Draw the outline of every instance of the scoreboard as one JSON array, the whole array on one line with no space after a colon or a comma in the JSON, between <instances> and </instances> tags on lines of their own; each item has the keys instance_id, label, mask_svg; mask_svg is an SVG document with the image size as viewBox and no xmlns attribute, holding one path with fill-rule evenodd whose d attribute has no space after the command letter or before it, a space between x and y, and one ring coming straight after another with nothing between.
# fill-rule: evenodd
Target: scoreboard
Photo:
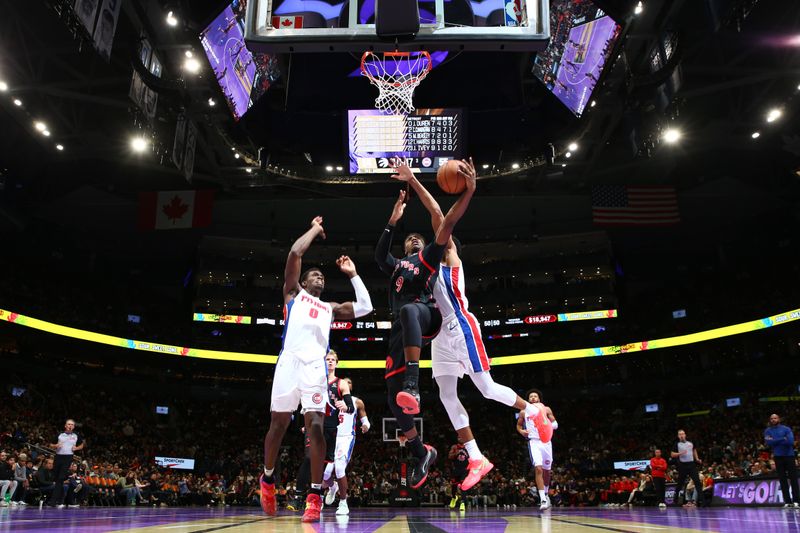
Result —
<instances>
[{"instance_id":1,"label":"scoreboard","mask_svg":"<svg viewBox=\"0 0 800 533\"><path fill-rule=\"evenodd\" d=\"M464 141L464 128L462 122L462 111L458 109L430 109L418 110L410 115L390 115L374 109L369 110L348 110L349 168L351 174L393 173L393 166L404 160L415 172L435 172L448 160L461 158Z\"/></svg>"}]
</instances>

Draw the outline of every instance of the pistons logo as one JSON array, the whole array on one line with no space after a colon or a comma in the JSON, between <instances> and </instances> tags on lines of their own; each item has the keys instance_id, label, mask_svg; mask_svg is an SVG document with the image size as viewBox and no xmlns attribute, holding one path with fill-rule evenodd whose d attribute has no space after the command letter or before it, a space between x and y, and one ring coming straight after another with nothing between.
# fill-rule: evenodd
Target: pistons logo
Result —
<instances>
[{"instance_id":1,"label":"pistons logo","mask_svg":"<svg viewBox=\"0 0 800 533\"><path fill-rule=\"evenodd\" d=\"M315 393L312 397L313 404L314 403L318 405L322 403L322 395L319 393Z\"/></svg>"}]
</instances>

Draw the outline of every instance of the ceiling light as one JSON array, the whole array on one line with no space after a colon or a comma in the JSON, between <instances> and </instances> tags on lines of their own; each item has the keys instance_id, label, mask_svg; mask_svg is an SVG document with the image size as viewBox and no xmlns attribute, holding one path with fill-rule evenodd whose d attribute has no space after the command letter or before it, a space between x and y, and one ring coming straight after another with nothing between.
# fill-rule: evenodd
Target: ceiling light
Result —
<instances>
[{"instance_id":1,"label":"ceiling light","mask_svg":"<svg viewBox=\"0 0 800 533\"><path fill-rule=\"evenodd\" d=\"M571 151L577 151L578 148L578 144L574 142L573 142L568 145L568 149Z\"/></svg>"},{"instance_id":2,"label":"ceiling light","mask_svg":"<svg viewBox=\"0 0 800 533\"><path fill-rule=\"evenodd\" d=\"M198 73L201 67L200 63L197 59L193 58L187 58L184 63L184 70L191 73Z\"/></svg>"},{"instance_id":3,"label":"ceiling light","mask_svg":"<svg viewBox=\"0 0 800 533\"><path fill-rule=\"evenodd\" d=\"M16 106L22 106L23 102L19 99L14 99L13 102Z\"/></svg>"},{"instance_id":4,"label":"ceiling light","mask_svg":"<svg viewBox=\"0 0 800 533\"><path fill-rule=\"evenodd\" d=\"M178 22L178 20L175 16L173 11L169 11L166 17L166 22L169 26L173 27L177 26Z\"/></svg>"},{"instance_id":5,"label":"ceiling light","mask_svg":"<svg viewBox=\"0 0 800 533\"><path fill-rule=\"evenodd\" d=\"M572 153L568 151L568 152L565 153L565 157L568 158L570 158L572 155Z\"/></svg>"},{"instance_id":6,"label":"ceiling light","mask_svg":"<svg viewBox=\"0 0 800 533\"><path fill-rule=\"evenodd\" d=\"M329 165L325 167L325 170L329 172L332 172L334 167Z\"/></svg>"},{"instance_id":7,"label":"ceiling light","mask_svg":"<svg viewBox=\"0 0 800 533\"><path fill-rule=\"evenodd\" d=\"M234 155L235 159L239 159L240 158L240 154L239 153L235 153Z\"/></svg>"},{"instance_id":8,"label":"ceiling light","mask_svg":"<svg viewBox=\"0 0 800 533\"><path fill-rule=\"evenodd\" d=\"M751 134L751 138L754 139L756 139L760 137L760 132L756 131Z\"/></svg>"},{"instance_id":9,"label":"ceiling light","mask_svg":"<svg viewBox=\"0 0 800 533\"><path fill-rule=\"evenodd\" d=\"M641 14L643 11L643 4L640 0L635 7L634 10L634 14L637 15Z\"/></svg>"},{"instance_id":10,"label":"ceiling light","mask_svg":"<svg viewBox=\"0 0 800 533\"><path fill-rule=\"evenodd\" d=\"M216 100L215 102L214 98L209 98L208 100L208 104L210 107L214 107L216 104Z\"/></svg>"},{"instance_id":11,"label":"ceiling light","mask_svg":"<svg viewBox=\"0 0 800 533\"><path fill-rule=\"evenodd\" d=\"M336 166L336 170L340 172L343 171L343 167L341 166Z\"/></svg>"},{"instance_id":12,"label":"ceiling light","mask_svg":"<svg viewBox=\"0 0 800 533\"><path fill-rule=\"evenodd\" d=\"M521 166L517 163L513 163L512 165L512 169L519 169L520 167Z\"/></svg>"},{"instance_id":13,"label":"ceiling light","mask_svg":"<svg viewBox=\"0 0 800 533\"><path fill-rule=\"evenodd\" d=\"M49 137L51 135L50 131L45 129L41 132L45 137Z\"/></svg>"},{"instance_id":14,"label":"ceiling light","mask_svg":"<svg viewBox=\"0 0 800 533\"><path fill-rule=\"evenodd\" d=\"M488 164L483 164L482 167L484 169L488 169L490 165Z\"/></svg>"},{"instance_id":15,"label":"ceiling light","mask_svg":"<svg viewBox=\"0 0 800 533\"><path fill-rule=\"evenodd\" d=\"M248 173L252 173L252 169L251 168L247 168L244 170Z\"/></svg>"},{"instance_id":16,"label":"ceiling light","mask_svg":"<svg viewBox=\"0 0 800 533\"><path fill-rule=\"evenodd\" d=\"M766 120L770 123L775 121L781 117L782 115L782 110L777 108L774 108L768 112Z\"/></svg>"},{"instance_id":17,"label":"ceiling light","mask_svg":"<svg viewBox=\"0 0 800 533\"><path fill-rule=\"evenodd\" d=\"M141 153L146 150L148 145L148 141L143 137L135 137L131 139L130 147L134 152Z\"/></svg>"},{"instance_id":18,"label":"ceiling light","mask_svg":"<svg viewBox=\"0 0 800 533\"><path fill-rule=\"evenodd\" d=\"M590 103L590 107L595 107L596 105L596 101L594 100L593 99Z\"/></svg>"},{"instance_id":19,"label":"ceiling light","mask_svg":"<svg viewBox=\"0 0 800 533\"><path fill-rule=\"evenodd\" d=\"M682 134L679 129L669 128L663 132L662 137L665 142L671 144L675 143L681 138Z\"/></svg>"},{"instance_id":20,"label":"ceiling light","mask_svg":"<svg viewBox=\"0 0 800 533\"><path fill-rule=\"evenodd\" d=\"M56 148L58 151L62 151L64 150L64 146L62 144L58 144L57 143Z\"/></svg>"},{"instance_id":21,"label":"ceiling light","mask_svg":"<svg viewBox=\"0 0 800 533\"><path fill-rule=\"evenodd\" d=\"M561 165L562 167L562 168L567 166L565 163Z\"/></svg>"},{"instance_id":22,"label":"ceiling light","mask_svg":"<svg viewBox=\"0 0 800 533\"><path fill-rule=\"evenodd\" d=\"M4 81L0 80L0 92L6 92L9 88L8 84Z\"/></svg>"},{"instance_id":23,"label":"ceiling light","mask_svg":"<svg viewBox=\"0 0 800 533\"><path fill-rule=\"evenodd\" d=\"M46 130L47 128L46 124L40 121L34 122L34 126L37 131L42 132Z\"/></svg>"},{"instance_id":24,"label":"ceiling light","mask_svg":"<svg viewBox=\"0 0 800 533\"><path fill-rule=\"evenodd\" d=\"M190 50L186 50L185 53L185 57L188 58L192 58L193 56L193 52Z\"/></svg>"}]
</instances>

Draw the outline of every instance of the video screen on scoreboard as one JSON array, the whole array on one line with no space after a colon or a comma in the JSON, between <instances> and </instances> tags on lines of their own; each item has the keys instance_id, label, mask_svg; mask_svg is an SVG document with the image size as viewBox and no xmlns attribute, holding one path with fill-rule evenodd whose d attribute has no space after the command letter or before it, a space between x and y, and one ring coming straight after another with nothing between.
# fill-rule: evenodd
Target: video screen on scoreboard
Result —
<instances>
[{"instance_id":1,"label":"video screen on scoreboard","mask_svg":"<svg viewBox=\"0 0 800 533\"><path fill-rule=\"evenodd\" d=\"M590 0L550 0L550 24L551 40L546 50L538 54L534 61L533 73L553 94L577 116L581 116L592 95L596 85L611 54L622 28Z\"/></svg>"},{"instance_id":2,"label":"video screen on scoreboard","mask_svg":"<svg viewBox=\"0 0 800 533\"><path fill-rule=\"evenodd\" d=\"M247 49L244 38L246 0L233 0L203 31L200 35L201 44L210 63L216 79L235 118L237 120L249 109L277 78L278 74L276 57L265 54L254 55Z\"/></svg>"},{"instance_id":3,"label":"video screen on scoreboard","mask_svg":"<svg viewBox=\"0 0 800 533\"><path fill-rule=\"evenodd\" d=\"M741 405L741 398L739 397L734 397L732 398L727 398L726 401L726 406L729 407L737 407Z\"/></svg>"},{"instance_id":4,"label":"video screen on scoreboard","mask_svg":"<svg viewBox=\"0 0 800 533\"><path fill-rule=\"evenodd\" d=\"M648 413L654 413L659 411L659 404L655 403L656 404L646 404L645 407L645 412Z\"/></svg>"},{"instance_id":5,"label":"video screen on scoreboard","mask_svg":"<svg viewBox=\"0 0 800 533\"><path fill-rule=\"evenodd\" d=\"M464 128L461 109L419 109L410 115L396 115L386 114L376 109L362 110L349 110L347 114L348 141L349 147L349 170L351 174L391 173L398 160L403 160L416 172L435 172L450 159L461 159L464 140Z\"/></svg>"}]
</instances>

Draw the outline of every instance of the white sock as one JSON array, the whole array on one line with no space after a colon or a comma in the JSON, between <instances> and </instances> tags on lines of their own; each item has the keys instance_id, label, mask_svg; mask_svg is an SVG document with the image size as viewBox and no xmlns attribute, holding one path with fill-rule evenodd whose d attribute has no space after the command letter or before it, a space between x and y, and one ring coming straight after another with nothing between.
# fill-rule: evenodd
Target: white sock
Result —
<instances>
[{"instance_id":1,"label":"white sock","mask_svg":"<svg viewBox=\"0 0 800 533\"><path fill-rule=\"evenodd\" d=\"M543 502L547 501L547 494L545 490L540 490L538 491L540 498L540 500L543 504Z\"/></svg>"},{"instance_id":2,"label":"white sock","mask_svg":"<svg viewBox=\"0 0 800 533\"><path fill-rule=\"evenodd\" d=\"M347 504L347 498L340 498L340 506L342 503Z\"/></svg>"},{"instance_id":3,"label":"white sock","mask_svg":"<svg viewBox=\"0 0 800 533\"><path fill-rule=\"evenodd\" d=\"M264 472L265 476L270 477L272 476L274 472L274 468L270 469L267 469L265 466L264 468Z\"/></svg>"},{"instance_id":4,"label":"white sock","mask_svg":"<svg viewBox=\"0 0 800 533\"><path fill-rule=\"evenodd\" d=\"M545 494L549 494L549 486L545 485L544 488L544 490Z\"/></svg>"},{"instance_id":5,"label":"white sock","mask_svg":"<svg viewBox=\"0 0 800 533\"><path fill-rule=\"evenodd\" d=\"M470 459L479 459L483 458L483 456L479 449L478 445L474 439L472 439L464 444L467 451Z\"/></svg>"}]
</instances>

